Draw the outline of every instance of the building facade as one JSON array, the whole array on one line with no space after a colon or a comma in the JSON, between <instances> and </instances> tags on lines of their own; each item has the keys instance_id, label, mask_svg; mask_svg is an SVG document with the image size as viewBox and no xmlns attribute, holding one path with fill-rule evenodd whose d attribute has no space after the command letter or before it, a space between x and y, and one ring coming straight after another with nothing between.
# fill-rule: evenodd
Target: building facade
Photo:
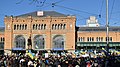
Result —
<instances>
[{"instance_id":1,"label":"building facade","mask_svg":"<svg viewBox=\"0 0 120 67\"><path fill-rule=\"evenodd\" d=\"M77 39L77 42L76 43L77 49L97 49L106 48L107 45L106 40L107 42L106 31L106 27L104 26L100 26L100 24L99 24L97 19L93 16L90 16L89 20L88 18L86 24L87 25L81 26L76 28L77 32L77 37L76 35ZM115 27L116 26L110 26L109 29L109 35L108 39L109 43L109 48L112 49L119 49L120 47L120 27L119 26Z\"/></svg>"},{"instance_id":2,"label":"building facade","mask_svg":"<svg viewBox=\"0 0 120 67\"><path fill-rule=\"evenodd\" d=\"M79 49L96 49L101 48L99 49L104 48L107 46L106 40L107 42L106 31L106 27L79 27L77 31L77 42L76 42ZM109 30L109 48L118 49L120 48L120 27L110 27Z\"/></svg>"},{"instance_id":3,"label":"building facade","mask_svg":"<svg viewBox=\"0 0 120 67\"><path fill-rule=\"evenodd\" d=\"M35 11L37 12L33 12L17 16L6 16L4 20L5 24L5 42L4 46L5 52L11 53L10 52L9 50L25 50L29 48L31 46L28 46L28 39L31 38L32 44L31 48L35 50L75 50L75 31L76 17L74 16L69 16L53 11Z\"/></svg>"},{"instance_id":4,"label":"building facade","mask_svg":"<svg viewBox=\"0 0 120 67\"><path fill-rule=\"evenodd\" d=\"M78 27L76 25L76 17L74 16L70 16L53 11L36 11L34 12L28 13L17 16L6 16L4 20L5 25L5 29L1 27L0 30L0 49L5 51L5 53L11 53L11 50L25 50L31 48L35 50L64 50L73 51L76 49L100 49L107 46L106 43L106 27L104 26L100 26L97 19L93 16L90 17L87 21L86 25ZM112 48L116 49L120 49L120 27L110 27L109 30L109 47ZM30 38L31 42L31 46L28 45L29 41Z\"/></svg>"}]
</instances>

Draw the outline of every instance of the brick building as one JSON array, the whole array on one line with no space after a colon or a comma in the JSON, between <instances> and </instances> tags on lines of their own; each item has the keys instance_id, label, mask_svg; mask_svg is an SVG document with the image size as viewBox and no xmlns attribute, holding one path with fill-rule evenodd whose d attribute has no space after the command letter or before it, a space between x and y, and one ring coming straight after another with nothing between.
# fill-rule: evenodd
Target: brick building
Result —
<instances>
[{"instance_id":1,"label":"brick building","mask_svg":"<svg viewBox=\"0 0 120 67\"><path fill-rule=\"evenodd\" d=\"M12 52L8 50L24 50L30 48L31 48L35 50L75 50L75 31L76 17L74 16L68 16L64 14L59 13L54 11L37 11L33 12L17 16L6 16L4 20L5 26L5 42L4 46L5 52L11 53L9 52ZM32 45L30 46L28 45L28 41L29 37L31 37Z\"/></svg>"},{"instance_id":2,"label":"brick building","mask_svg":"<svg viewBox=\"0 0 120 67\"><path fill-rule=\"evenodd\" d=\"M76 49L96 49L101 48L106 46L106 27L104 26L100 26L97 19L93 16L90 16L89 20L88 18L86 24L86 25L78 27L76 25L76 17L63 14L53 11L36 11L34 12L28 13L17 16L6 16L4 20L5 25L5 29L1 27L0 30L0 39L1 37L0 44L0 49L3 50L3 47L6 53L11 53L11 50L25 50L29 48L29 49L40 50L64 50L73 51ZM120 27L115 27L111 26L109 30L109 47L112 48L119 49L120 47ZM32 44L28 43L29 37L30 39Z\"/></svg>"}]
</instances>

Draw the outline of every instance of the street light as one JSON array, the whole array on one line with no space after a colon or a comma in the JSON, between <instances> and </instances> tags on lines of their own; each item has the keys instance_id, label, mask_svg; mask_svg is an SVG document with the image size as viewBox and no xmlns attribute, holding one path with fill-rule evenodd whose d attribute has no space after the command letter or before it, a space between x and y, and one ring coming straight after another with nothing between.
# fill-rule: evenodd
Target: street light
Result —
<instances>
[{"instance_id":1,"label":"street light","mask_svg":"<svg viewBox=\"0 0 120 67\"><path fill-rule=\"evenodd\" d=\"M109 51L109 28L108 15L108 0L106 0L106 31L107 29L106 34L107 40L107 44L106 49L108 53Z\"/></svg>"}]
</instances>

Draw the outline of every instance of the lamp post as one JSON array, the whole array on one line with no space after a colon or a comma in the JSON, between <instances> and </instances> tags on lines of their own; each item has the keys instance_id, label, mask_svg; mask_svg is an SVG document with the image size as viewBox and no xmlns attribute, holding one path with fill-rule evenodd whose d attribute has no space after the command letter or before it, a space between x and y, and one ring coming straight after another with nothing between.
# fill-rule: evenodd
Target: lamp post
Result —
<instances>
[{"instance_id":1,"label":"lamp post","mask_svg":"<svg viewBox=\"0 0 120 67\"><path fill-rule=\"evenodd\" d=\"M106 0L106 34L107 40L107 44L106 49L108 53L109 51L109 28L108 15L108 0Z\"/></svg>"}]
</instances>

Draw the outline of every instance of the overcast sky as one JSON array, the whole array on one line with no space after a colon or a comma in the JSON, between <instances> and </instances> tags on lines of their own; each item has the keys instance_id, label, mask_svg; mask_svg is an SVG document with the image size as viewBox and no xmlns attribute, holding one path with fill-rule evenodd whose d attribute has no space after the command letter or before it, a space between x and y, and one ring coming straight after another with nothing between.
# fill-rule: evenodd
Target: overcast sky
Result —
<instances>
[{"instance_id":1,"label":"overcast sky","mask_svg":"<svg viewBox=\"0 0 120 67\"><path fill-rule=\"evenodd\" d=\"M77 26L81 25L85 25L86 24L86 20L90 17L88 16L96 16L100 24L105 26L106 22L106 18L105 20L106 14L106 0L38 0L38 2L34 2L31 0L1 0L0 3L0 26L4 26L4 16L6 15L10 16L11 15L15 16L27 13L36 11L41 10L48 11L53 10L59 12L59 13L74 15L77 17L77 21L76 24ZM109 0L109 23L112 27L112 25L116 26L120 26L120 0Z\"/></svg>"}]
</instances>

